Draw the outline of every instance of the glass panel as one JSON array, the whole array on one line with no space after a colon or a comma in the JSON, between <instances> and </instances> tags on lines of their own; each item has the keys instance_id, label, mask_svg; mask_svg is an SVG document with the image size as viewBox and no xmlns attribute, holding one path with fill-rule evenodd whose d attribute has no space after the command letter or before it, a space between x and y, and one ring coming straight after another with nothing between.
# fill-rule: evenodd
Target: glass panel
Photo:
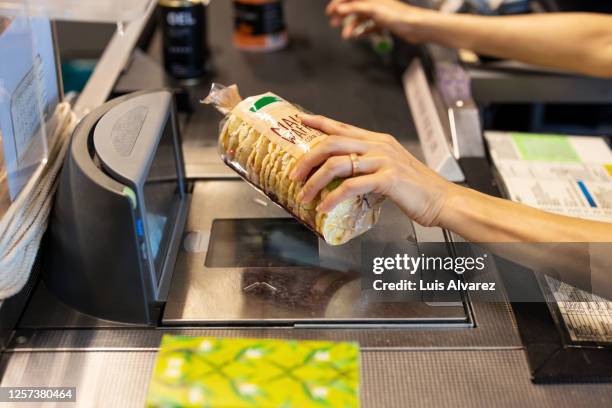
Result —
<instances>
[{"instance_id":1,"label":"glass panel","mask_svg":"<svg viewBox=\"0 0 612 408\"><path fill-rule=\"evenodd\" d=\"M312 265L316 266L319 264L317 236L298 222L292 219L275 219L218 219L213 221L210 246L205 263L206 267L279 267Z\"/></svg>"},{"instance_id":2,"label":"glass panel","mask_svg":"<svg viewBox=\"0 0 612 408\"><path fill-rule=\"evenodd\" d=\"M0 219L39 167L47 159L47 140L45 123L50 119L59 101L59 91L51 25L48 19L39 17L31 18L23 16L9 17L0 16L0 53L2 60L11 62L0 64Z\"/></svg>"},{"instance_id":3,"label":"glass panel","mask_svg":"<svg viewBox=\"0 0 612 408\"><path fill-rule=\"evenodd\" d=\"M146 212L146 224L151 255L154 261L158 279L161 272L172 225L168 220L174 220L178 204L180 199L177 168L171 122L169 118L166 125L150 168L148 177L144 187L144 197Z\"/></svg>"}]
</instances>

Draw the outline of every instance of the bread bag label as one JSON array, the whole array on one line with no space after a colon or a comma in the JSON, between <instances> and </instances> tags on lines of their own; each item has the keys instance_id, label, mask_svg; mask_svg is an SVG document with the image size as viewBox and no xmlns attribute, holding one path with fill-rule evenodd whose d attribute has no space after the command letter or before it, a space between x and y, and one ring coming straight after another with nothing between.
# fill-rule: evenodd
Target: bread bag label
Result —
<instances>
[{"instance_id":1,"label":"bread bag label","mask_svg":"<svg viewBox=\"0 0 612 408\"><path fill-rule=\"evenodd\" d=\"M231 112L250 125L256 130L267 137L272 142L278 145L296 159L300 157L319 141L326 136L323 132L304 125L299 118L300 110L294 105L270 92L264 94L247 98L242 101Z\"/></svg>"}]
</instances>

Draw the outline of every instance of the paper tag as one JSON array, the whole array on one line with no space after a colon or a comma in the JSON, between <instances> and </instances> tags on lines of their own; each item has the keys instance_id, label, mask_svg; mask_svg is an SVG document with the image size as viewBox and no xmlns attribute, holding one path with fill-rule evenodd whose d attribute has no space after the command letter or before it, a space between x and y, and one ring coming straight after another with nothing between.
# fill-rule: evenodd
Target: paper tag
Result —
<instances>
[{"instance_id":1,"label":"paper tag","mask_svg":"<svg viewBox=\"0 0 612 408\"><path fill-rule=\"evenodd\" d=\"M296 158L300 157L319 141L327 135L318 130L302 124L299 118L301 111L297 107L274 94L269 92L264 94L247 98L238 104L234 109L232 113L249 124L259 132L267 137L271 141Z\"/></svg>"}]
</instances>

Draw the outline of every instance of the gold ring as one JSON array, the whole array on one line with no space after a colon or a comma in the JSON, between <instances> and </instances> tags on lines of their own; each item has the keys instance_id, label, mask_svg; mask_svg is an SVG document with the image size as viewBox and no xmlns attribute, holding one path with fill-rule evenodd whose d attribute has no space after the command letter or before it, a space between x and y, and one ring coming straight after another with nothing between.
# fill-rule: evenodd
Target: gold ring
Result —
<instances>
[{"instance_id":1,"label":"gold ring","mask_svg":"<svg viewBox=\"0 0 612 408\"><path fill-rule=\"evenodd\" d=\"M352 171L351 177L353 177L359 174L359 157L357 154L353 153L351 153L349 157L351 161Z\"/></svg>"}]
</instances>

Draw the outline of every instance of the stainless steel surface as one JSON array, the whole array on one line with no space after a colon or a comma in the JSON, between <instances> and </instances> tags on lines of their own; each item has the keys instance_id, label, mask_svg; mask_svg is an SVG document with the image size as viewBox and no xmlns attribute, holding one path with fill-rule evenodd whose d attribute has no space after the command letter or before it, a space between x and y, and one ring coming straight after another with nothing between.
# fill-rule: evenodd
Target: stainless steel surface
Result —
<instances>
[{"instance_id":1,"label":"stainless steel surface","mask_svg":"<svg viewBox=\"0 0 612 408\"><path fill-rule=\"evenodd\" d=\"M19 330L12 346L3 357L4 376L1 385L32 385L77 386L77 407L139 407L143 405L159 342L164 334L202 336L329 340L338 341L358 341L362 349L362 401L364 407L442 406L514 406L519 403L528 407L563 406L573 407L580 402L587 406L604 401L610 390L610 386L581 385L568 387L556 386L534 386L529 380L529 371L509 306L504 303L474 303L475 328L445 329L434 328L358 330L354 329L256 328L184 328L65 330Z\"/></svg>"},{"instance_id":2,"label":"stainless steel surface","mask_svg":"<svg viewBox=\"0 0 612 408\"><path fill-rule=\"evenodd\" d=\"M453 154L456 159L462 158L485 157L484 143L482 135L479 109L472 96L471 81L469 74L458 59L456 51L431 44L426 47L433 59L434 95L438 93L438 110L448 132L447 137L452 146Z\"/></svg>"},{"instance_id":3,"label":"stainless steel surface","mask_svg":"<svg viewBox=\"0 0 612 408\"><path fill-rule=\"evenodd\" d=\"M521 350L419 350L406 351L362 351L362 381L361 398L363 407L447 407L526 407L542 408L611 406L612 400L612 384L534 385L529 380L527 362ZM155 351L127 352L56 352L10 353L3 355L2 364L6 372L0 386L76 386L77 403L61 405L39 404L19 404L25 407L143 407L156 355Z\"/></svg>"},{"instance_id":4,"label":"stainless steel surface","mask_svg":"<svg viewBox=\"0 0 612 408\"><path fill-rule=\"evenodd\" d=\"M115 350L139 348L145 349L158 347L162 334L198 336L269 338L311 340L315 339L335 341L358 341L362 347L368 349L447 348L472 349L511 348L522 347L509 306L504 303L473 303L472 307L476 324L475 328L439 328L431 327L403 328L373 328L365 330L351 328L339 329L327 328L323 329L282 327L278 328L246 327L236 328L186 327L150 329L135 328L121 329L98 329L94 330L78 329L61 330L23 329L18 331L10 349L23 351L46 350Z\"/></svg>"},{"instance_id":5,"label":"stainless steel surface","mask_svg":"<svg viewBox=\"0 0 612 408\"><path fill-rule=\"evenodd\" d=\"M480 120L480 113L472 98L454 101L454 106L447 107L447 114L449 121L454 157L459 158L485 157L484 142L482 136L482 128Z\"/></svg>"},{"instance_id":6,"label":"stainless steel surface","mask_svg":"<svg viewBox=\"0 0 612 408\"><path fill-rule=\"evenodd\" d=\"M376 322L382 325L401 324L453 324L470 325L466 309L458 298L458 303L439 305L416 301L412 302L378 303L369 301L362 291L359 272L361 268L361 248L371 239L400 243L409 251L418 251L414 230L409 220L390 204L385 208L379 225L363 236L342 247L331 247L319 242L318 265L278 267L210 267L205 264L214 219L287 218L287 213L241 180L217 181L198 181L194 188L191 208L186 230L198 232L198 252L183 251L179 253L172 285L163 316L164 324L178 325L214 323L223 325L241 323L273 325L280 324L347 324L358 325ZM282 250L284 236L280 236L279 241L268 245L279 245L278 250ZM228 243L224 251L238 251ZM437 238L443 240L441 230L437 230Z\"/></svg>"},{"instance_id":7,"label":"stainless steel surface","mask_svg":"<svg viewBox=\"0 0 612 408\"><path fill-rule=\"evenodd\" d=\"M42 386L54 384L72 384L76 389L76 403L18 403L20 407L143 407L146 396L148 383L155 361L156 352L142 352L58 353L41 353L8 354L3 354L4 373L0 386ZM15 405L0 403L0 407L10 407Z\"/></svg>"},{"instance_id":8,"label":"stainless steel surface","mask_svg":"<svg viewBox=\"0 0 612 408\"><path fill-rule=\"evenodd\" d=\"M364 387L362 399L364 406L381 407L511 407L598 407L609 406L612 401L612 385L576 384L570 386L556 385L533 385L525 374L529 370L523 352L518 350L465 351L422 351L416 350L409 352L385 352L363 353L363 369Z\"/></svg>"}]
</instances>

